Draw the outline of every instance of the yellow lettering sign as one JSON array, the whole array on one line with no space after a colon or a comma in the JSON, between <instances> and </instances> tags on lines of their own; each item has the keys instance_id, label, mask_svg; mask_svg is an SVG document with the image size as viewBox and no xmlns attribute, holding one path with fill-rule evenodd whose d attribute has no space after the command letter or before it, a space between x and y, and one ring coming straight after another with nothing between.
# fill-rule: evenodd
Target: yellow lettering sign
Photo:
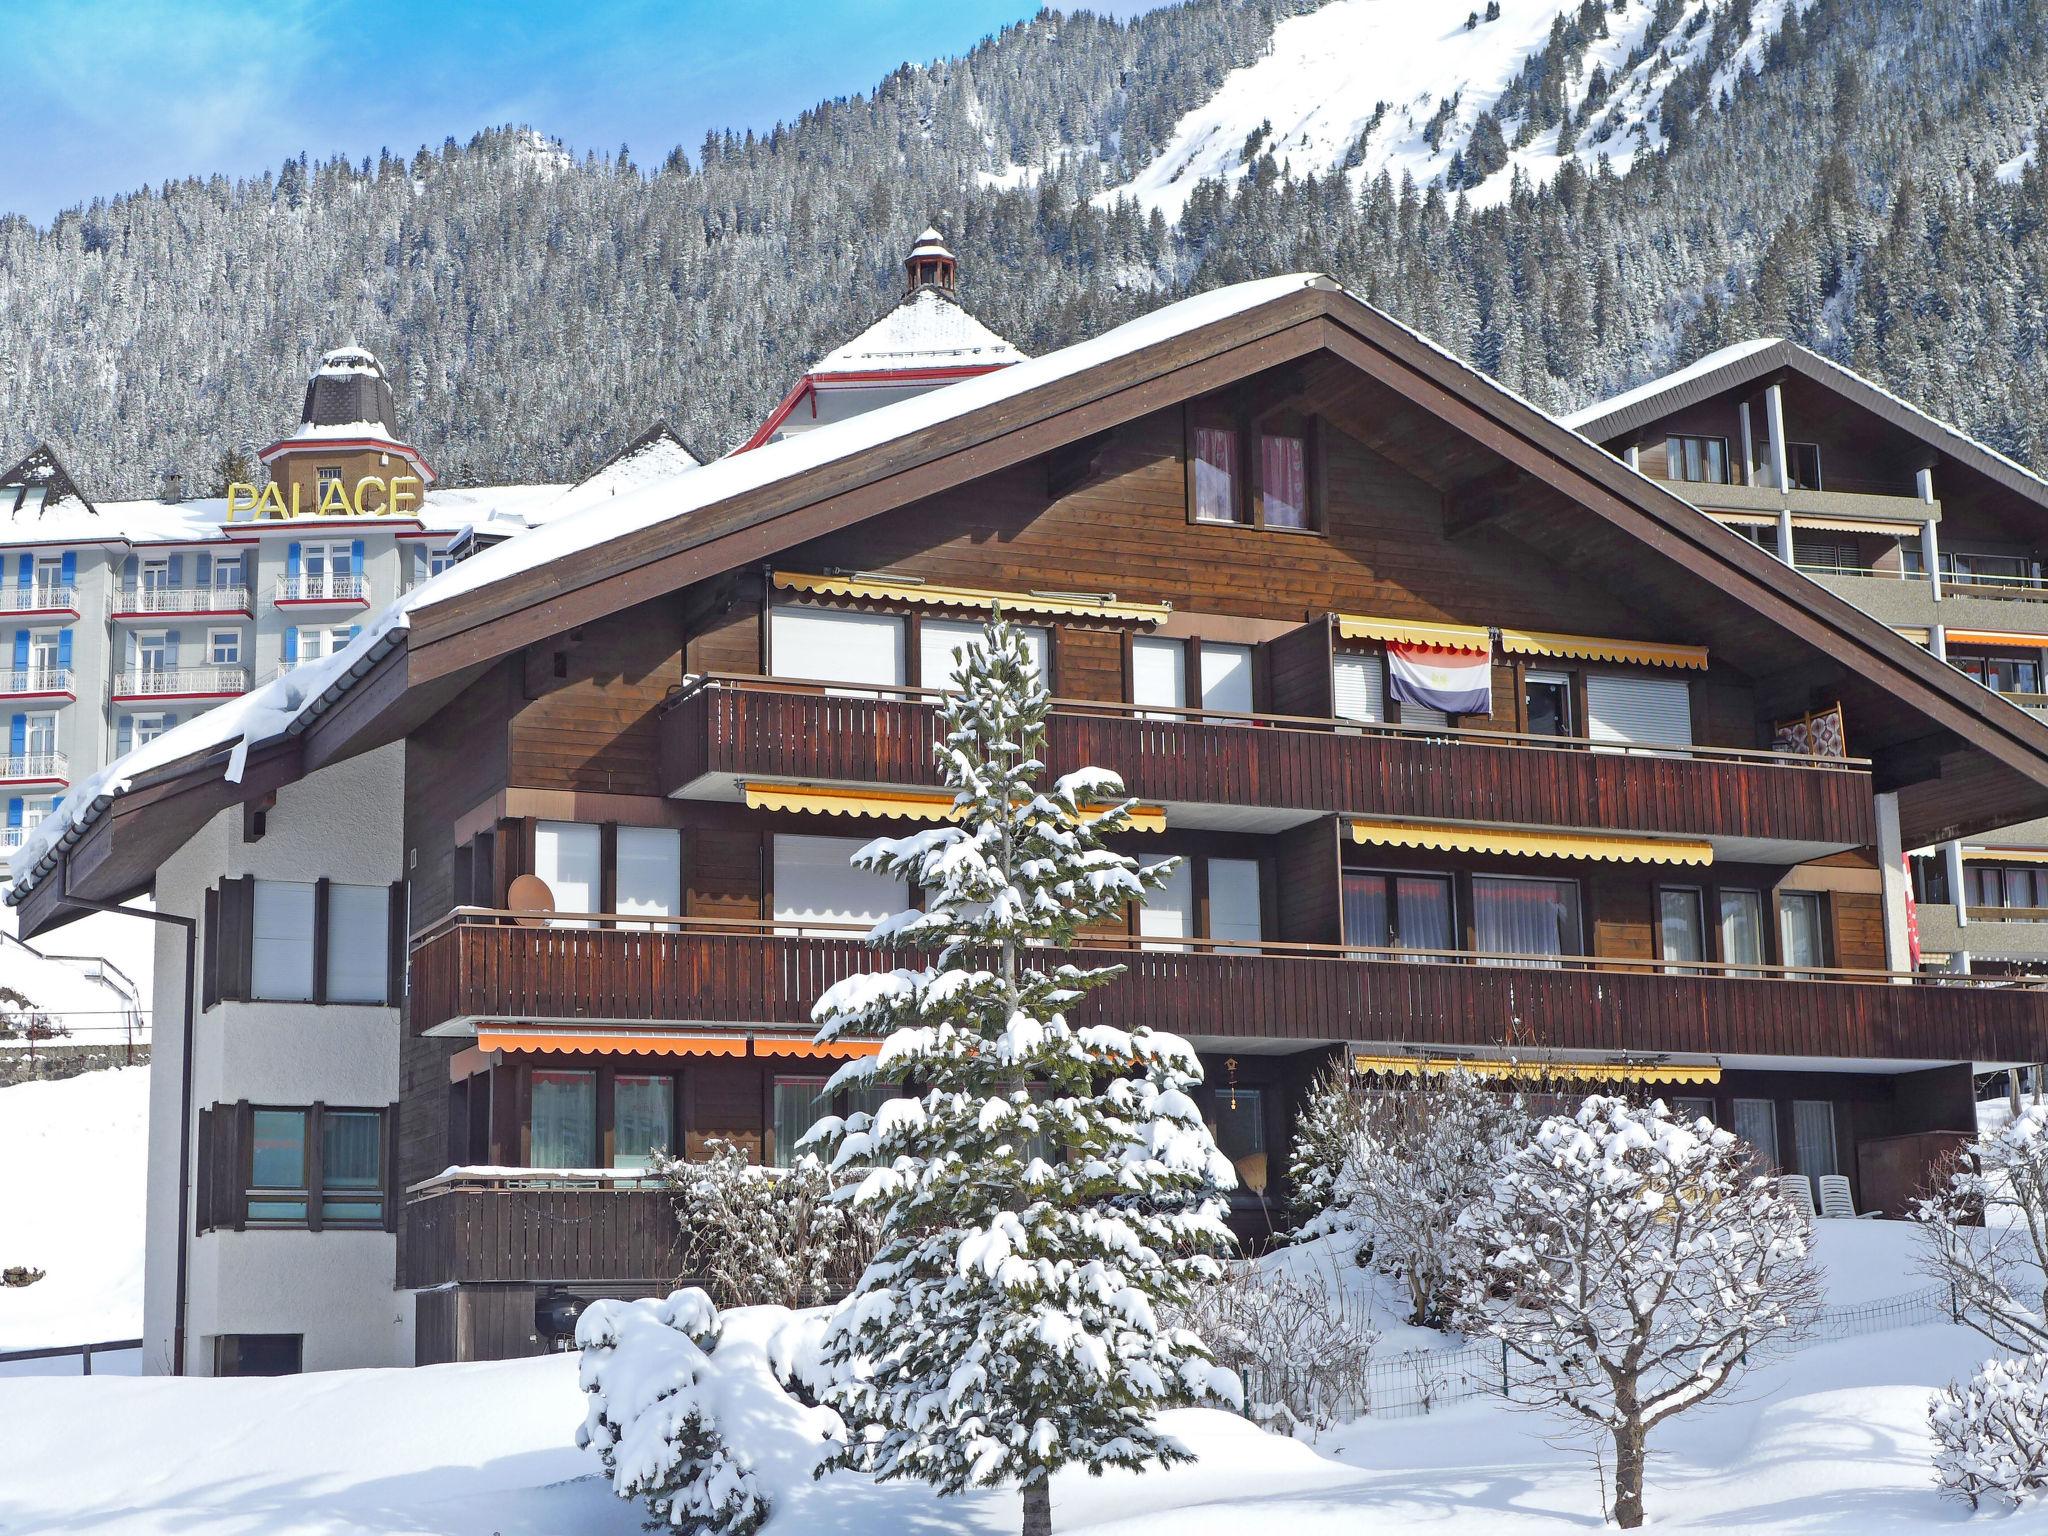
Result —
<instances>
[{"instance_id":1,"label":"yellow lettering sign","mask_svg":"<svg viewBox=\"0 0 2048 1536\"><path fill-rule=\"evenodd\" d=\"M280 518L295 515L295 510L288 513L279 485L273 480L264 486L256 508L256 517L274 516ZM296 500L296 488L293 499Z\"/></svg>"},{"instance_id":2,"label":"yellow lettering sign","mask_svg":"<svg viewBox=\"0 0 2048 1536\"><path fill-rule=\"evenodd\" d=\"M323 485L320 491L318 516L351 516L355 509L351 503L347 486L338 476Z\"/></svg>"},{"instance_id":3,"label":"yellow lettering sign","mask_svg":"<svg viewBox=\"0 0 2048 1536\"><path fill-rule=\"evenodd\" d=\"M226 521L233 522L238 511L254 511L258 499L256 489L253 485L243 484L230 484L227 489Z\"/></svg>"},{"instance_id":4,"label":"yellow lettering sign","mask_svg":"<svg viewBox=\"0 0 2048 1536\"><path fill-rule=\"evenodd\" d=\"M360 516L374 516L379 509L373 507L369 498L373 488L382 499L387 495L386 481L380 476L364 476L357 481L354 488L355 509Z\"/></svg>"},{"instance_id":5,"label":"yellow lettering sign","mask_svg":"<svg viewBox=\"0 0 2048 1536\"><path fill-rule=\"evenodd\" d=\"M323 518L355 516L406 516L416 511L422 501L422 483L417 476L405 475L387 478L373 475L359 478L352 486L337 477L319 486L316 516ZM288 491L276 480L259 487L239 482L228 486L226 520L233 523L240 513L253 518L296 519L303 515L301 484L293 482Z\"/></svg>"},{"instance_id":6,"label":"yellow lettering sign","mask_svg":"<svg viewBox=\"0 0 2048 1536\"><path fill-rule=\"evenodd\" d=\"M389 483L388 510L391 515L402 515L409 510L418 506L420 498L421 481L415 475L393 476Z\"/></svg>"}]
</instances>

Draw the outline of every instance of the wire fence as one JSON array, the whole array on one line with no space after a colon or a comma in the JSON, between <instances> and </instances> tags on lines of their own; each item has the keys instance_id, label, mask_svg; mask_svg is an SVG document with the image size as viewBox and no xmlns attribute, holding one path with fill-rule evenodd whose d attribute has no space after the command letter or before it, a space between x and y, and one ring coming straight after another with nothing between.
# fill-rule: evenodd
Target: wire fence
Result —
<instances>
[{"instance_id":1,"label":"wire fence","mask_svg":"<svg viewBox=\"0 0 2048 1536\"><path fill-rule=\"evenodd\" d=\"M1254 1364L1244 1375L1248 1413L1263 1421L1284 1415L1300 1423L1330 1425L1365 1417L1392 1418L1421 1416L1452 1404L1485 1398L1513 1401L1520 1395L1535 1396L1547 1376L1540 1366L1516 1357L1499 1341L1481 1340L1457 1349L1414 1351L1345 1372L1336 1383L1327 1369L1310 1372ZM1776 1350L1787 1354L1821 1343L1959 1320L1950 1289L1937 1285L1912 1292L1855 1304L1820 1309L1804 1331Z\"/></svg>"}]
</instances>

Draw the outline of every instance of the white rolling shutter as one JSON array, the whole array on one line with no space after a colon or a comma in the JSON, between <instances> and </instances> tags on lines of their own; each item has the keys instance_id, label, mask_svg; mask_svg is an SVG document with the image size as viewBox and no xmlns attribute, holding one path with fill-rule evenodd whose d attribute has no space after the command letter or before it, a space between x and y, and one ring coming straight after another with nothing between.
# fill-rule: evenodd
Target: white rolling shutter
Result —
<instances>
[{"instance_id":1,"label":"white rolling shutter","mask_svg":"<svg viewBox=\"0 0 2048 1536\"><path fill-rule=\"evenodd\" d=\"M1205 644L1200 649L1201 704L1203 708L1248 715L1253 711L1252 648L1246 645Z\"/></svg>"},{"instance_id":2,"label":"white rolling shutter","mask_svg":"<svg viewBox=\"0 0 2048 1536\"><path fill-rule=\"evenodd\" d=\"M1132 703L1181 709L1186 706L1186 647L1180 640L1140 637L1133 641L1132 668Z\"/></svg>"},{"instance_id":3,"label":"white rolling shutter","mask_svg":"<svg viewBox=\"0 0 2048 1536\"><path fill-rule=\"evenodd\" d=\"M595 824L543 821L536 824L534 873L548 886L553 898L553 910L562 913L590 913L598 911L601 897L601 828ZM554 924L558 926L587 927L591 925L587 919Z\"/></svg>"},{"instance_id":4,"label":"white rolling shutter","mask_svg":"<svg viewBox=\"0 0 2048 1536\"><path fill-rule=\"evenodd\" d=\"M1256 941L1262 938L1259 865L1256 859L1210 858L1207 867L1208 887L1209 937L1214 940Z\"/></svg>"},{"instance_id":5,"label":"white rolling shutter","mask_svg":"<svg viewBox=\"0 0 2048 1536\"><path fill-rule=\"evenodd\" d=\"M1194 905L1191 872L1188 862L1184 859L1174 866L1161 888L1147 893L1138 914L1138 926L1141 937L1166 939L1192 937L1194 933ZM1144 948L1178 950L1187 946L1168 943L1146 943Z\"/></svg>"},{"instance_id":6,"label":"white rolling shutter","mask_svg":"<svg viewBox=\"0 0 2048 1536\"><path fill-rule=\"evenodd\" d=\"M1688 686L1684 680L1588 672L1585 682L1589 720L1588 736L1596 742L1643 743L1662 745L1691 745L1692 737Z\"/></svg>"},{"instance_id":7,"label":"white rolling shutter","mask_svg":"<svg viewBox=\"0 0 2048 1536\"><path fill-rule=\"evenodd\" d=\"M616 864L614 909L620 914L676 915L681 881L681 833L673 828L619 826L616 836Z\"/></svg>"},{"instance_id":8,"label":"white rolling shutter","mask_svg":"<svg viewBox=\"0 0 2048 1536\"><path fill-rule=\"evenodd\" d=\"M823 681L901 686L906 678L905 625L899 616L796 606L779 606L770 611L770 663L773 676Z\"/></svg>"},{"instance_id":9,"label":"white rolling shutter","mask_svg":"<svg viewBox=\"0 0 2048 1536\"><path fill-rule=\"evenodd\" d=\"M774 915L777 923L871 924L905 910L910 905L907 883L901 878L853 866L849 860L869 839L777 834L773 838Z\"/></svg>"},{"instance_id":10,"label":"white rolling shutter","mask_svg":"<svg viewBox=\"0 0 2048 1536\"><path fill-rule=\"evenodd\" d=\"M1337 718L1378 724L1386 720L1381 659L1375 655L1340 653L1335 656L1333 674L1333 708Z\"/></svg>"},{"instance_id":11,"label":"white rolling shutter","mask_svg":"<svg viewBox=\"0 0 2048 1536\"><path fill-rule=\"evenodd\" d=\"M983 636L985 625L971 621L924 619L920 625L920 685L926 689L952 691L960 653L968 641ZM1047 679L1050 638L1047 630L1039 627L1022 627L1022 633L1036 676L1042 680Z\"/></svg>"}]
</instances>

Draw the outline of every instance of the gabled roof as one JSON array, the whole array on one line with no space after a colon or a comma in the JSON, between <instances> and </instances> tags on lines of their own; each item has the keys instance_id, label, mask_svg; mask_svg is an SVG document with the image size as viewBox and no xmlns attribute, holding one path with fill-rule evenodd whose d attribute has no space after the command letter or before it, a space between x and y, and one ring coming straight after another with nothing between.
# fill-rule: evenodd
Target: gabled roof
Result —
<instances>
[{"instance_id":1,"label":"gabled roof","mask_svg":"<svg viewBox=\"0 0 2048 1536\"><path fill-rule=\"evenodd\" d=\"M836 375L976 367L1000 367L1024 361L1024 354L969 313L956 297L939 288L927 286L913 290L876 322L819 360L809 372L814 379Z\"/></svg>"},{"instance_id":2,"label":"gabled roof","mask_svg":"<svg viewBox=\"0 0 2048 1536\"><path fill-rule=\"evenodd\" d=\"M80 512L96 517L98 511L78 487L52 446L44 442L0 475L0 543L17 524L32 526L47 515L60 518ZM40 490L39 497L28 494Z\"/></svg>"},{"instance_id":3,"label":"gabled roof","mask_svg":"<svg viewBox=\"0 0 2048 1536\"><path fill-rule=\"evenodd\" d=\"M998 472L1253 376L1323 357L1390 391L1388 402L1457 444L1460 485L1476 516L1550 518L1561 503L1585 521L1577 547L1607 546L1608 563L1663 600L1699 593L1695 618L1774 666L1819 659L1856 692L1862 718L1887 718L1881 787L1901 789L1901 814L1917 833L1949 813L1952 775L1971 782L1967 811L2000 826L2048 812L2048 726L1986 691L1479 373L1318 274L1298 274L1223 288L1176 303L1088 341L702 467L574 512L442 572L371 622L349 647L185 724L91 778L31 836L14 865L30 931L63 918L66 891L95 900L132 891L207 816L273 784L406 734L502 657L578 625L763 559L832 531ZM1504 462L1527 488L1501 504L1494 469Z\"/></svg>"},{"instance_id":4,"label":"gabled roof","mask_svg":"<svg viewBox=\"0 0 2048 1536\"><path fill-rule=\"evenodd\" d=\"M1558 419L1595 442L1610 442L1677 410L1786 371L1796 373L1845 398L2018 495L2048 509L2048 482L2021 464L1847 368L1795 342L1779 338L1758 338L1714 351L1679 369Z\"/></svg>"}]
</instances>

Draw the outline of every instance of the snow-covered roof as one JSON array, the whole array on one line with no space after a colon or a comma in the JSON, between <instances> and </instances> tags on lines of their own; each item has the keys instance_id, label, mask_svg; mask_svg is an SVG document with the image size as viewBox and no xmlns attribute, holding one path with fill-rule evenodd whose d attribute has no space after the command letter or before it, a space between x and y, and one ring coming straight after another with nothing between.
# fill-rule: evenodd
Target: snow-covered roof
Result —
<instances>
[{"instance_id":1,"label":"snow-covered roof","mask_svg":"<svg viewBox=\"0 0 2048 1536\"><path fill-rule=\"evenodd\" d=\"M821 359L810 371L813 378L839 374L1010 365L1023 361L1025 355L966 311L955 297L928 285L914 290L877 322Z\"/></svg>"},{"instance_id":2,"label":"snow-covered roof","mask_svg":"<svg viewBox=\"0 0 2048 1536\"><path fill-rule=\"evenodd\" d=\"M382 374L381 366L375 356L357 344L352 342L324 353L314 372L316 376L328 377L378 376Z\"/></svg>"},{"instance_id":3,"label":"snow-covered roof","mask_svg":"<svg viewBox=\"0 0 2048 1536\"><path fill-rule=\"evenodd\" d=\"M329 423L304 422L282 442L314 440L321 441L368 439L384 440L389 437L388 428L379 420L358 420L349 422Z\"/></svg>"},{"instance_id":4,"label":"snow-covered roof","mask_svg":"<svg viewBox=\"0 0 2048 1536\"><path fill-rule=\"evenodd\" d=\"M955 260L954 255L946 245L943 236L935 226L927 226L917 239L906 259L914 261L920 258Z\"/></svg>"},{"instance_id":5,"label":"snow-covered roof","mask_svg":"<svg viewBox=\"0 0 2048 1536\"><path fill-rule=\"evenodd\" d=\"M99 1043L107 1028L141 1009L142 1001L110 971L83 960L52 957L8 934L0 932L0 1029L18 1026L26 1015L41 1014L54 1024L72 1031L87 1043ZM25 1006L6 994L12 992L27 1000Z\"/></svg>"},{"instance_id":6,"label":"snow-covered roof","mask_svg":"<svg viewBox=\"0 0 2048 1536\"><path fill-rule=\"evenodd\" d=\"M1562 424L1577 430L1585 425L1619 413L1755 355L1781 345L1779 338L1762 337L1724 347L1701 357L1689 364L1604 400L1558 417Z\"/></svg>"}]
</instances>

